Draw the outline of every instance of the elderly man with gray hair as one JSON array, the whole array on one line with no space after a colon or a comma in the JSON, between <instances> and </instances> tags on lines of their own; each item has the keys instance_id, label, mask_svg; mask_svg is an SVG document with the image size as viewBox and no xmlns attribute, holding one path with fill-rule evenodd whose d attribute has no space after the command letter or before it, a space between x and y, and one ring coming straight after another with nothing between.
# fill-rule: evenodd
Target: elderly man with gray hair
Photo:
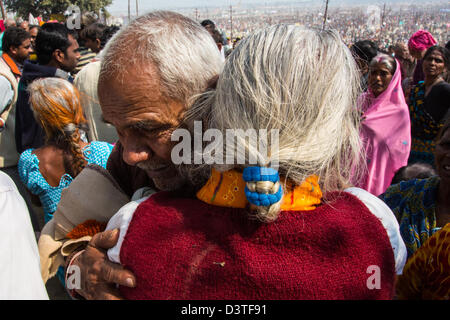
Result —
<instances>
[{"instance_id":1,"label":"elderly man with gray hair","mask_svg":"<svg viewBox=\"0 0 450 320\"><path fill-rule=\"evenodd\" d=\"M105 121L115 126L119 136L119 141L109 160L108 169L122 190L130 197L137 188L136 180L148 181L149 186L159 190L176 190L185 186L185 180L181 178L171 160L171 150L175 143L171 141L171 133L180 126L185 111L189 109L197 96L207 90L212 79L216 78L223 66L219 51L210 35L200 24L180 14L164 11L156 11L139 17L115 35L104 50L98 86L98 94ZM121 299L115 285L134 287L136 283L134 275L119 265L108 261L105 251L114 246L119 235L116 230L96 233L84 249L74 251L65 259L66 271L66 280L70 278L70 271L77 269L80 273L81 285L69 292L74 296L80 295L87 299ZM67 210L63 200L72 199L79 190L70 191L77 187L77 179L84 179L81 173L62 196L61 205L55 213L53 220L58 220L58 211ZM88 199L81 199L82 203L90 203L100 211L104 209L102 205ZM72 217L81 211L74 204ZM142 178L142 172L146 173L148 179ZM40 242L40 251L46 247ZM41 269L46 269L43 265L41 252ZM108 212L111 217L116 212ZM100 189L94 193L101 193Z\"/></svg>"}]
</instances>

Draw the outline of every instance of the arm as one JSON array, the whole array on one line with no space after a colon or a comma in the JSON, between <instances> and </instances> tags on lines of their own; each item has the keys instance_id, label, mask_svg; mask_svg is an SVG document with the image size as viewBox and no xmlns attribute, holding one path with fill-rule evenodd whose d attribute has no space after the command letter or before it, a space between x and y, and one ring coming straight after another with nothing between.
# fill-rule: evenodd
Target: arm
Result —
<instances>
[{"instance_id":1,"label":"arm","mask_svg":"<svg viewBox=\"0 0 450 320\"><path fill-rule=\"evenodd\" d=\"M18 166L18 170L19 176L23 184L26 186L27 190L30 195L32 203L40 208L42 206L39 195L42 191L40 184L38 183L40 174L39 167L31 158L30 150L25 151L27 152L22 153L19 159Z\"/></svg>"}]
</instances>

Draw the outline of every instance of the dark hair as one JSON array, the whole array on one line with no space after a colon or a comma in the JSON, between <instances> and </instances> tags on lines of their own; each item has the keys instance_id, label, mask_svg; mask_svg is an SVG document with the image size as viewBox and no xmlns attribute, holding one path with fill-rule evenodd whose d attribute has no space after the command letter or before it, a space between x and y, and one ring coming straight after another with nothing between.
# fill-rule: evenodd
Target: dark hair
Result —
<instances>
[{"instance_id":1,"label":"dark hair","mask_svg":"<svg viewBox=\"0 0 450 320\"><path fill-rule=\"evenodd\" d=\"M437 51L441 53L443 57L445 67L448 68L450 65L450 54L449 50L443 47L439 46L433 46L429 48L428 48L423 58L423 60L426 60L428 56L432 54L435 51Z\"/></svg>"},{"instance_id":2,"label":"dark hair","mask_svg":"<svg viewBox=\"0 0 450 320\"><path fill-rule=\"evenodd\" d=\"M84 39L89 39L94 41L97 39L101 39L101 37L103 33L106 28L106 25L96 22L98 23L95 23L91 24L83 29L80 33L80 37Z\"/></svg>"},{"instance_id":3,"label":"dark hair","mask_svg":"<svg viewBox=\"0 0 450 320\"><path fill-rule=\"evenodd\" d=\"M103 49L107 43L112 37L114 34L120 30L120 27L116 26L110 26L106 28L102 34L101 39L100 37L101 43L101 48Z\"/></svg>"},{"instance_id":4,"label":"dark hair","mask_svg":"<svg viewBox=\"0 0 450 320\"><path fill-rule=\"evenodd\" d=\"M45 23L40 29L36 38L35 46L35 50L38 57L39 64L43 65L47 65L51 61L54 51L58 49L65 53L66 53L67 49L71 44L68 38L69 34L76 38L76 35L71 31L64 25L59 23Z\"/></svg>"},{"instance_id":5,"label":"dark hair","mask_svg":"<svg viewBox=\"0 0 450 320\"><path fill-rule=\"evenodd\" d=\"M31 30L35 28L37 28L39 31L40 26L38 25L29 25L29 30Z\"/></svg>"},{"instance_id":6,"label":"dark hair","mask_svg":"<svg viewBox=\"0 0 450 320\"><path fill-rule=\"evenodd\" d=\"M97 39L99 39L101 43L101 47L99 48L103 49L104 48L106 44L116 32L120 30L121 29L117 26L107 26L101 23L93 23L81 31L80 36L83 40L87 38L88 39L95 41Z\"/></svg>"},{"instance_id":7,"label":"dark hair","mask_svg":"<svg viewBox=\"0 0 450 320\"><path fill-rule=\"evenodd\" d=\"M434 168L430 164L426 163L415 163L410 165L402 167L396 172L392 180L391 185L393 185L401 182L410 180L415 179L426 179L436 175L437 174Z\"/></svg>"},{"instance_id":8,"label":"dark hair","mask_svg":"<svg viewBox=\"0 0 450 320\"><path fill-rule=\"evenodd\" d=\"M367 40L363 40L355 43L350 49L356 59L359 59L364 61L368 64L377 54L378 53L378 49L374 42Z\"/></svg>"},{"instance_id":9,"label":"dark hair","mask_svg":"<svg viewBox=\"0 0 450 320\"><path fill-rule=\"evenodd\" d=\"M21 28L17 27L8 27L4 32L2 47L2 51L7 53L10 51L10 47L18 47L26 40L31 38L30 34L28 32Z\"/></svg>"},{"instance_id":10,"label":"dark hair","mask_svg":"<svg viewBox=\"0 0 450 320\"><path fill-rule=\"evenodd\" d=\"M216 44L219 43L223 44L222 43L222 36L220 32L216 29L215 29L211 31L210 32L210 33L214 40Z\"/></svg>"},{"instance_id":11,"label":"dark hair","mask_svg":"<svg viewBox=\"0 0 450 320\"><path fill-rule=\"evenodd\" d=\"M448 50L450 50L450 40L446 43L445 48Z\"/></svg>"},{"instance_id":12,"label":"dark hair","mask_svg":"<svg viewBox=\"0 0 450 320\"><path fill-rule=\"evenodd\" d=\"M204 20L201 23L202 26L205 27L210 27L215 28L215 23L212 21L208 19Z\"/></svg>"}]
</instances>

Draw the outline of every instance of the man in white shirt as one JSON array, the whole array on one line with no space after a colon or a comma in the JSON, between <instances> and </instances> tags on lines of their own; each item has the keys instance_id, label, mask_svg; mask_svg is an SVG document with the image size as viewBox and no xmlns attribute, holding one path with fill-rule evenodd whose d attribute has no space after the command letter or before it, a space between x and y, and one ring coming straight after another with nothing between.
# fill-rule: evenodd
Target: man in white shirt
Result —
<instances>
[{"instance_id":1,"label":"man in white shirt","mask_svg":"<svg viewBox=\"0 0 450 320\"><path fill-rule=\"evenodd\" d=\"M20 195L12 179L7 175L0 171L0 218L2 222L0 225L0 254L0 300L10 299L31 300L39 300L48 299L48 295L40 273L40 260L36 241L26 204Z\"/></svg>"}]
</instances>

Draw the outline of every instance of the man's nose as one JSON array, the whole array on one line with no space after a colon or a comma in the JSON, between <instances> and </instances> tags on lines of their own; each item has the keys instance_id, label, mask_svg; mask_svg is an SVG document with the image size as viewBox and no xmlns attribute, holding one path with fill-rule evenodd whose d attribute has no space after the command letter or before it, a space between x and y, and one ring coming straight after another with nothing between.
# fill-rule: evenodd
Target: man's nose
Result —
<instances>
[{"instance_id":1,"label":"man's nose","mask_svg":"<svg viewBox=\"0 0 450 320\"><path fill-rule=\"evenodd\" d=\"M150 159L151 155L151 150L147 147L141 145L135 141L131 141L130 137L125 139L121 140L123 147L123 159L128 165L135 166L140 162L146 161Z\"/></svg>"}]
</instances>

